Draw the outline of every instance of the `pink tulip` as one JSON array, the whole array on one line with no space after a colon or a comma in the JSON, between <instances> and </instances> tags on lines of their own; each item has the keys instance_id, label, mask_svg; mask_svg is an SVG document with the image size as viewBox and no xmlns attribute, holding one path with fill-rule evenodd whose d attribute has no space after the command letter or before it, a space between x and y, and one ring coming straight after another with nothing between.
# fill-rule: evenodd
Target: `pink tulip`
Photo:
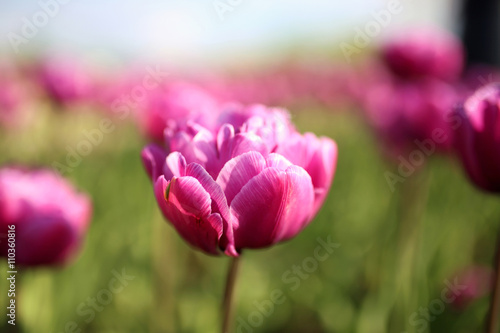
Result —
<instances>
[{"instance_id":1,"label":"pink tulip","mask_svg":"<svg viewBox=\"0 0 500 333\"><path fill-rule=\"evenodd\" d=\"M478 90L461 105L455 109L455 113L462 121L456 132L456 145L463 163L468 174L472 181L479 187L485 190L500 193L500 187L500 84L494 83L486 86Z\"/></svg>"},{"instance_id":2,"label":"pink tulip","mask_svg":"<svg viewBox=\"0 0 500 333\"><path fill-rule=\"evenodd\" d=\"M66 263L74 255L84 236L91 217L91 205L89 200L85 195L76 193L74 188L65 180L51 171L47 170L28 171L16 168L7 167L0 170L0 231L2 238L0 244L0 256L7 256L8 243L6 238L9 225L15 225L15 260L17 264L29 266L46 265L57 265Z\"/></svg>"},{"instance_id":3,"label":"pink tulip","mask_svg":"<svg viewBox=\"0 0 500 333\"><path fill-rule=\"evenodd\" d=\"M317 139L313 134L299 135L288 120L288 114L282 109L268 109L258 105L231 111L221 116L226 122L220 123L218 131L214 133L197 124L191 124L189 132L182 131L166 137L167 149L154 145L147 146L142 153L144 165L154 184L156 198L163 213L181 235L193 246L213 255L223 252L228 255L237 257L242 248L262 248L290 239L310 223L327 194L335 171L337 152L336 144L328 138Z\"/></svg>"},{"instance_id":4,"label":"pink tulip","mask_svg":"<svg viewBox=\"0 0 500 333\"><path fill-rule=\"evenodd\" d=\"M93 81L91 76L86 68L78 62L67 59L57 58L53 58L42 63L38 69L37 72L39 82L48 97L57 103L64 105L85 101L90 98L93 91Z\"/></svg>"},{"instance_id":5,"label":"pink tulip","mask_svg":"<svg viewBox=\"0 0 500 333\"><path fill-rule=\"evenodd\" d=\"M384 47L382 53L382 57L392 71L396 74L404 78L415 77L431 77L448 80L458 78L463 68L464 58L464 50L459 40L454 36L443 31L432 29L423 29L405 33L389 41Z\"/></svg>"}]
</instances>

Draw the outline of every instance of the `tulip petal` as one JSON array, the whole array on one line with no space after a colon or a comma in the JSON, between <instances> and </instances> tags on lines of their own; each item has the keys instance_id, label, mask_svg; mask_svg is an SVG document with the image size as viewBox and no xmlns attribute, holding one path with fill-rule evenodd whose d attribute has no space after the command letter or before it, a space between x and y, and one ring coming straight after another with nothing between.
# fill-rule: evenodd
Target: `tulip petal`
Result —
<instances>
[{"instance_id":1,"label":"tulip petal","mask_svg":"<svg viewBox=\"0 0 500 333\"><path fill-rule=\"evenodd\" d=\"M289 167L294 165L283 156L279 154L273 153L271 155L270 153L266 159L267 168L268 167L274 167L280 170L286 171L285 170Z\"/></svg>"},{"instance_id":2,"label":"tulip petal","mask_svg":"<svg viewBox=\"0 0 500 333\"><path fill-rule=\"evenodd\" d=\"M226 161L230 159L231 143L234 137L235 133L234 127L229 124L224 124L219 130L217 136L217 149L219 154L219 158L224 161Z\"/></svg>"},{"instance_id":3,"label":"tulip petal","mask_svg":"<svg viewBox=\"0 0 500 333\"><path fill-rule=\"evenodd\" d=\"M209 215L211 211L211 199L209 194L202 187L198 180L193 177L175 177L170 181L166 196L167 201L172 203L185 214L190 214L198 218Z\"/></svg>"},{"instance_id":4,"label":"tulip petal","mask_svg":"<svg viewBox=\"0 0 500 333\"><path fill-rule=\"evenodd\" d=\"M261 137L253 133L240 133L235 136L233 140L232 145L231 157L235 157L243 154L247 152L254 151L261 153L263 155L267 155L270 150L266 144Z\"/></svg>"},{"instance_id":5,"label":"tulip petal","mask_svg":"<svg viewBox=\"0 0 500 333\"><path fill-rule=\"evenodd\" d=\"M211 177L203 167L195 163L188 164L186 171L186 176L190 176L196 178L207 193L210 195L212 202L211 211L219 213L223 217L224 229L223 237L220 242L220 247L225 250L227 255L237 256L236 250L234 248L234 241L232 221L233 220L223 191L219 184Z\"/></svg>"},{"instance_id":6,"label":"tulip petal","mask_svg":"<svg viewBox=\"0 0 500 333\"><path fill-rule=\"evenodd\" d=\"M166 161L164 168L164 174L167 179L171 179L173 177L182 177L186 175L187 163L183 155L179 152L173 152L167 156Z\"/></svg>"},{"instance_id":7,"label":"tulip petal","mask_svg":"<svg viewBox=\"0 0 500 333\"><path fill-rule=\"evenodd\" d=\"M314 148L316 141L315 136L308 133L302 136L302 135L298 133L294 133L289 136L288 140L278 147L275 153L282 155L292 163L292 164L297 165L304 167L308 164L311 159L314 152Z\"/></svg>"},{"instance_id":8,"label":"tulip petal","mask_svg":"<svg viewBox=\"0 0 500 333\"><path fill-rule=\"evenodd\" d=\"M226 163L220 172L216 181L221 187L225 194L229 206L235 196L239 193L243 186L251 179L260 173L266 167L266 161L260 153L252 151L232 159Z\"/></svg>"},{"instance_id":9,"label":"tulip petal","mask_svg":"<svg viewBox=\"0 0 500 333\"><path fill-rule=\"evenodd\" d=\"M156 144L150 144L142 150L141 155L144 167L150 178L154 181L162 174L162 168L165 161L166 156L164 150Z\"/></svg>"},{"instance_id":10,"label":"tulip petal","mask_svg":"<svg viewBox=\"0 0 500 333\"><path fill-rule=\"evenodd\" d=\"M231 212L238 222L234 227L235 244L237 249L246 248L259 248L269 246L274 243L273 237L276 232L278 219L283 208L282 204L285 187L285 172L279 170L275 168L267 168L248 182L234 198L230 206Z\"/></svg>"},{"instance_id":11,"label":"tulip petal","mask_svg":"<svg viewBox=\"0 0 500 333\"><path fill-rule=\"evenodd\" d=\"M186 131L177 132L170 140L170 150L182 153L188 163L198 163L205 167L211 175L215 174L218 170L217 168L219 163L218 160L216 145L216 141L212 133L206 129L193 123Z\"/></svg>"},{"instance_id":12,"label":"tulip petal","mask_svg":"<svg viewBox=\"0 0 500 333\"><path fill-rule=\"evenodd\" d=\"M311 177L316 194L315 202L314 215L320 209L327 195L332 183L336 167L338 154L336 142L326 137L318 138L313 133L307 133L302 136L298 135L292 136L290 142L279 147L277 153L282 154L294 164L302 167L308 172Z\"/></svg>"},{"instance_id":13,"label":"tulip petal","mask_svg":"<svg viewBox=\"0 0 500 333\"><path fill-rule=\"evenodd\" d=\"M60 264L67 260L73 253L79 245L79 237L76 231L66 219L61 214L55 213L51 215L41 216L30 216L16 227L18 234L16 241L16 261L24 265L40 265L49 262L56 264Z\"/></svg>"},{"instance_id":14,"label":"tulip petal","mask_svg":"<svg viewBox=\"0 0 500 333\"><path fill-rule=\"evenodd\" d=\"M311 177L313 185L316 191L314 214L318 212L325 200L332 183L336 168L337 163L338 149L336 143L332 140L328 138L320 138L313 155L309 163L305 168Z\"/></svg>"},{"instance_id":15,"label":"tulip petal","mask_svg":"<svg viewBox=\"0 0 500 333\"><path fill-rule=\"evenodd\" d=\"M303 229L310 221L315 213L314 209L315 201L315 193L310 175L302 168L297 166L290 166L286 171L286 183L283 201L284 208L279 223L281 227L278 229L275 238L278 241L282 241L287 240L293 237Z\"/></svg>"},{"instance_id":16,"label":"tulip petal","mask_svg":"<svg viewBox=\"0 0 500 333\"><path fill-rule=\"evenodd\" d=\"M488 188L488 182L484 177L476 156L475 147L476 146L475 142L474 129L472 125L469 121L463 107L457 107L454 112L460 121L460 126L457 128L455 136L455 144L465 167L471 180L482 188Z\"/></svg>"},{"instance_id":17,"label":"tulip petal","mask_svg":"<svg viewBox=\"0 0 500 333\"><path fill-rule=\"evenodd\" d=\"M304 169L296 166L290 166L285 172L276 168L267 168L248 182L233 200L231 204L231 211L238 223L235 227L235 242L236 248L259 248L269 246L280 241L290 239L306 226L310 220L314 199L314 191L310 177Z\"/></svg>"},{"instance_id":18,"label":"tulip petal","mask_svg":"<svg viewBox=\"0 0 500 333\"><path fill-rule=\"evenodd\" d=\"M161 175L155 184L155 195L162 211L182 237L192 245L203 250L208 253L218 255L219 241L223 231L223 226L222 219L218 213L212 214L210 209L211 205L211 200L209 195L195 178L189 177L174 178L169 182Z\"/></svg>"},{"instance_id":19,"label":"tulip petal","mask_svg":"<svg viewBox=\"0 0 500 333\"><path fill-rule=\"evenodd\" d=\"M500 187L500 104L496 101L489 101L484 107L482 116L484 124L484 129L475 135L475 144L474 148L478 163L480 165L482 174L487 181L491 190L499 191ZM496 97L500 100L500 96Z\"/></svg>"}]
</instances>

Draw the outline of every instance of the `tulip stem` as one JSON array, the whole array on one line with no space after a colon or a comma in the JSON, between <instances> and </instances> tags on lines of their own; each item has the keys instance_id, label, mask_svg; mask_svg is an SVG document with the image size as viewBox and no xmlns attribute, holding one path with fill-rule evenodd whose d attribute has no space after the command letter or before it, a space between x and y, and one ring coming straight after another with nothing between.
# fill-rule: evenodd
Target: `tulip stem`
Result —
<instances>
[{"instance_id":1,"label":"tulip stem","mask_svg":"<svg viewBox=\"0 0 500 333\"><path fill-rule=\"evenodd\" d=\"M495 267L493 291L490 305L487 333L494 333L498 332L499 323L498 322L498 315L500 308L500 234L496 237L498 237L496 247L496 252L494 260L495 260Z\"/></svg>"},{"instance_id":2,"label":"tulip stem","mask_svg":"<svg viewBox=\"0 0 500 333\"><path fill-rule=\"evenodd\" d=\"M240 258L238 257L232 257L227 276L226 283L223 305L223 318L222 333L229 333L232 322L233 312L234 308L233 303L233 297L237 276L238 275Z\"/></svg>"}]
</instances>

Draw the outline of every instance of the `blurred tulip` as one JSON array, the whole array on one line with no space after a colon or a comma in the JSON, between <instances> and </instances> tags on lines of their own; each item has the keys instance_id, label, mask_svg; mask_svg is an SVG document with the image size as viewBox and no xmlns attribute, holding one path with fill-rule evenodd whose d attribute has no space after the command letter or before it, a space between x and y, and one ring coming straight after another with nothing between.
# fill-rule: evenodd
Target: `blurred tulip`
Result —
<instances>
[{"instance_id":1,"label":"blurred tulip","mask_svg":"<svg viewBox=\"0 0 500 333\"><path fill-rule=\"evenodd\" d=\"M139 123L148 137L156 141L162 141L165 128L172 128L176 126L184 126L190 120L195 121L207 127L212 127L213 123L217 116L219 108L219 104L218 100L207 92L195 85L184 82L177 81L167 83L148 94L144 107L139 109L137 115Z\"/></svg>"},{"instance_id":2,"label":"blurred tulip","mask_svg":"<svg viewBox=\"0 0 500 333\"><path fill-rule=\"evenodd\" d=\"M15 79L0 79L0 125L9 125L17 122L21 116L21 106L23 102L24 89L19 82L15 81Z\"/></svg>"},{"instance_id":3,"label":"blurred tulip","mask_svg":"<svg viewBox=\"0 0 500 333\"><path fill-rule=\"evenodd\" d=\"M465 168L472 181L479 187L485 190L493 192L500 193L500 83L494 83L486 86L478 90L466 100L464 104L455 109L455 113L462 121L456 132L456 145Z\"/></svg>"},{"instance_id":4,"label":"blurred tulip","mask_svg":"<svg viewBox=\"0 0 500 333\"><path fill-rule=\"evenodd\" d=\"M383 59L391 70L396 74L404 78L415 77L431 77L448 80L458 78L462 71L464 63L464 50L459 40L452 35L445 32L434 29L422 29L405 33L391 40L383 47L382 54Z\"/></svg>"},{"instance_id":5,"label":"blurred tulip","mask_svg":"<svg viewBox=\"0 0 500 333\"><path fill-rule=\"evenodd\" d=\"M367 75L362 76L356 91L367 114L368 121L382 141L384 150L389 157L396 158L410 153L415 150L422 150L423 144L427 147L424 152L428 156L436 151L443 152L450 150L453 140L451 109L460 99L464 90L458 80L463 69L464 55L460 41L442 31L423 29L403 34L386 43L381 50L382 63L369 63Z\"/></svg>"},{"instance_id":6,"label":"blurred tulip","mask_svg":"<svg viewBox=\"0 0 500 333\"><path fill-rule=\"evenodd\" d=\"M385 149L389 156L396 157L400 155L406 155L414 149L419 149L419 144L425 141L430 143L436 151L447 151L451 148L453 136L451 112L453 107L460 97L454 86L439 80L427 79L413 82L405 81L386 81L373 86L365 96L365 105L368 121L382 141ZM441 134L436 135L437 131Z\"/></svg>"},{"instance_id":7,"label":"blurred tulip","mask_svg":"<svg viewBox=\"0 0 500 333\"><path fill-rule=\"evenodd\" d=\"M472 266L460 273L457 278L458 284L463 287L453 292L454 299L452 304L456 308L461 310L464 309L474 301L490 293L492 289L494 272L491 268L484 266Z\"/></svg>"},{"instance_id":8,"label":"blurred tulip","mask_svg":"<svg viewBox=\"0 0 500 333\"><path fill-rule=\"evenodd\" d=\"M242 248L262 248L290 239L308 225L321 205L330 187L336 165L337 149L333 141L326 138L317 139L313 134L300 135L296 132L286 112L280 109L268 109L260 104L246 108L236 109L221 115L217 132L213 133L197 124L191 124L189 133L182 131L166 137L167 150L154 144L147 147L142 152L144 165L154 184L156 198L165 216L190 244L210 254L218 254L222 251L229 256L237 256Z\"/></svg>"},{"instance_id":9,"label":"blurred tulip","mask_svg":"<svg viewBox=\"0 0 500 333\"><path fill-rule=\"evenodd\" d=\"M90 99L94 89L92 77L89 73L87 69L77 62L72 60L59 58L54 58L45 61L41 64L36 73L39 83L50 99L61 105L66 105L75 103L84 102Z\"/></svg>"},{"instance_id":10,"label":"blurred tulip","mask_svg":"<svg viewBox=\"0 0 500 333\"><path fill-rule=\"evenodd\" d=\"M74 188L67 181L51 171L47 170L28 171L16 168L6 167L0 170L0 232L3 237L0 243L0 255L7 257L7 233L9 225L15 225L15 260L17 264L28 266L65 264L74 255L84 236L91 217L91 203L85 195L76 193Z\"/></svg>"}]
</instances>

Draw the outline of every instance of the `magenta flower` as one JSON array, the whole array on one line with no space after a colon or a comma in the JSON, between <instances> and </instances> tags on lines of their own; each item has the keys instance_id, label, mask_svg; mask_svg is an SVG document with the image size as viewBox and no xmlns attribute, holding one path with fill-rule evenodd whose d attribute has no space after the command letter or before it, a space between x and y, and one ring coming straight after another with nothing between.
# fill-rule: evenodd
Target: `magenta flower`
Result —
<instances>
[{"instance_id":1,"label":"magenta flower","mask_svg":"<svg viewBox=\"0 0 500 333\"><path fill-rule=\"evenodd\" d=\"M336 165L337 149L333 141L326 138L317 139L313 134L300 135L296 132L284 110L266 108L258 105L221 114L224 123L219 124L217 132L213 133L197 124L191 124L189 130L166 135L166 149L153 145L146 147L142 154L144 165L154 184L156 198L163 213L181 235L193 246L213 255L223 252L227 255L238 256L241 249L266 247L292 238L310 223L326 196L331 184Z\"/></svg>"},{"instance_id":2,"label":"magenta flower","mask_svg":"<svg viewBox=\"0 0 500 333\"><path fill-rule=\"evenodd\" d=\"M391 40L384 47L382 53L382 57L390 69L396 74L404 78L417 77L431 77L448 80L458 78L462 71L464 60L464 50L459 40L452 35L445 32L433 29L422 29L403 34L398 37Z\"/></svg>"},{"instance_id":3,"label":"magenta flower","mask_svg":"<svg viewBox=\"0 0 500 333\"><path fill-rule=\"evenodd\" d=\"M456 145L464 166L471 180L479 187L485 190L500 193L500 187L500 84L490 84L478 90L461 105L455 109L455 113L459 116L462 121L456 132Z\"/></svg>"},{"instance_id":4,"label":"magenta flower","mask_svg":"<svg viewBox=\"0 0 500 333\"><path fill-rule=\"evenodd\" d=\"M43 62L37 70L38 80L46 95L58 104L65 105L87 101L91 97L94 90L94 83L87 69L81 64L75 61L67 59L63 59L58 57Z\"/></svg>"},{"instance_id":5,"label":"magenta flower","mask_svg":"<svg viewBox=\"0 0 500 333\"><path fill-rule=\"evenodd\" d=\"M8 248L7 236L8 226L15 225L15 259L17 264L29 266L64 264L74 255L84 236L91 217L91 203L85 195L76 193L74 188L67 181L51 171L47 170L28 171L16 168L7 167L0 170L0 238L0 255L6 257Z\"/></svg>"}]
</instances>

